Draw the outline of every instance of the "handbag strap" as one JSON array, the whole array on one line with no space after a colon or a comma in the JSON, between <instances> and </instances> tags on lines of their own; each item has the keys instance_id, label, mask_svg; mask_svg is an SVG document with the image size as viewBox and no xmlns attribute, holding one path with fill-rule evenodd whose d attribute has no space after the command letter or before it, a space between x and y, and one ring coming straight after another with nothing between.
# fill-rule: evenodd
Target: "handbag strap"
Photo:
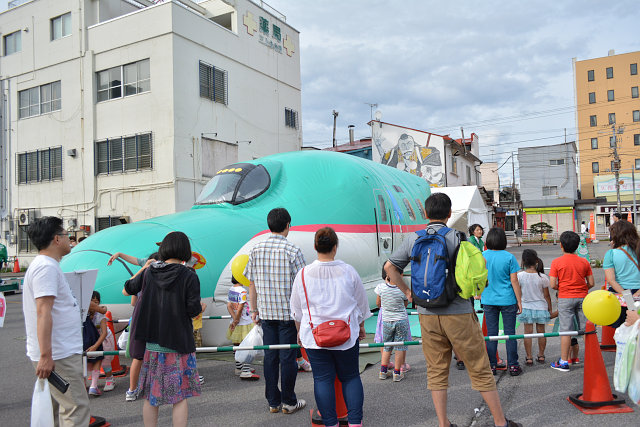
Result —
<instances>
[{"instance_id":1,"label":"handbag strap","mask_svg":"<svg viewBox=\"0 0 640 427\"><path fill-rule=\"evenodd\" d=\"M305 300L306 300L309 317L309 323L312 330L313 330L313 324L311 319L311 315L309 305L307 293L304 276L304 266L301 274L303 287L305 296Z\"/></svg>"},{"instance_id":2,"label":"handbag strap","mask_svg":"<svg viewBox=\"0 0 640 427\"><path fill-rule=\"evenodd\" d=\"M634 259L633 258L623 247L619 247L618 249L622 250L627 256L635 265L638 269L639 270L640 270L640 266L636 260Z\"/></svg>"}]
</instances>

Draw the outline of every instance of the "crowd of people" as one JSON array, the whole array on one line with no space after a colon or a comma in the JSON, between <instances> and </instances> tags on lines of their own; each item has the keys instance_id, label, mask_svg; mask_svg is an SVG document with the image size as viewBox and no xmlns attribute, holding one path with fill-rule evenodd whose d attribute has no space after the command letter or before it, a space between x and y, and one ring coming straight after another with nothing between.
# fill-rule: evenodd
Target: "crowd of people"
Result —
<instances>
[{"instance_id":1,"label":"crowd of people","mask_svg":"<svg viewBox=\"0 0 640 427\"><path fill-rule=\"evenodd\" d=\"M340 244L336 232L328 226L317 230L313 240L318 259L307 266L302 250L288 239L292 218L284 207L271 210L266 218L271 235L252 248L241 278L233 276L227 307L231 316L227 337L237 346L256 324L261 325L264 345L299 344L305 349L310 366L296 349L265 350L263 372L268 413L292 414L307 406L294 392L298 370L313 372L315 400L325 426L338 426L333 379L340 379L351 427L362 426L364 394L359 368L359 343L365 336L364 321L372 315L362 281L355 268L335 258ZM159 405L172 405L173 426L187 425L188 415L187 398L200 395L204 378L198 374L195 354L198 325L206 306L200 299L200 282L190 263L192 254L188 236L178 231L167 234L156 252L144 260L117 252L110 258L108 265L118 258L143 267L123 285L123 294L131 296L134 307L127 346L132 362L127 400L143 397L143 424L157 426ZM25 275L23 300L27 338L27 352L39 378L47 378L53 369L70 383L67 394L51 388L55 416L62 425L87 425L89 418L89 395L100 396L97 382L102 366L106 377L104 392L115 387L108 356L88 360L91 383L87 392L81 361L83 351L116 349L115 338L107 325L99 293L94 292L88 318L82 326L79 309L58 263L72 248L60 218L47 217L36 220L29 228L29 237L39 252ZM488 334L497 336L501 317L504 334L514 334L518 318L527 333L543 332L550 319L556 318L560 331L583 330L586 325L581 302L595 283L589 262L575 254L580 241L579 235L568 230L560 235L561 256L553 260L548 277L535 250L525 249L519 262L507 249L505 230L492 227L485 236L483 228L475 223L469 229L469 241L484 254L489 282L480 297ZM480 393L492 415L496 426L520 426L504 416L494 376L501 367L496 341L485 342L472 300L456 295L445 306L417 306L427 371L427 381L440 427L452 426L447 417L447 394L450 367L454 350L459 369L467 369L472 388ZM415 259L414 248L419 238L418 234L403 241L382 268L382 281L375 289L379 314L376 341L406 341L412 339L406 307L413 300L412 287L403 280L403 270ZM613 293L628 289L640 297L640 240L634 226L622 219L611 226L611 247L604 259L605 276ZM468 238L463 233L445 227L451 215L451 201L445 193L432 194L424 203L429 223L424 231L443 236L448 257L452 260L460 243ZM379 378L402 382L410 366L405 361L407 346L383 347ZM560 355L549 367L564 372L579 362L577 340L562 336ZM522 374L516 340L506 341L508 371L513 377ZM260 379L250 363L235 363L235 372L243 381ZM535 362L546 363L546 339L539 338ZM524 341L526 366L535 364L531 338ZM638 318L634 310L622 314L616 325ZM551 288L557 290L557 311L552 311Z\"/></svg>"}]
</instances>

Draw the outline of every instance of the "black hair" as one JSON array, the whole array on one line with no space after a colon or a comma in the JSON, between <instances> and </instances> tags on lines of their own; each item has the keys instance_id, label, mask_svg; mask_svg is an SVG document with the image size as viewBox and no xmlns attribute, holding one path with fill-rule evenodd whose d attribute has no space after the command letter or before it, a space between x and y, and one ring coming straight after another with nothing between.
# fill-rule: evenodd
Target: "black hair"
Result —
<instances>
[{"instance_id":1,"label":"black hair","mask_svg":"<svg viewBox=\"0 0 640 427\"><path fill-rule=\"evenodd\" d=\"M445 220L449 216L451 212L451 207L452 205L450 197L444 193L437 193L429 195L425 202L425 209L427 216L430 220Z\"/></svg>"},{"instance_id":2,"label":"black hair","mask_svg":"<svg viewBox=\"0 0 640 427\"><path fill-rule=\"evenodd\" d=\"M382 268L382 270L381 275L382 279L386 281L387 277L387 273L385 269L385 264L387 263L383 263Z\"/></svg>"},{"instance_id":3,"label":"black hair","mask_svg":"<svg viewBox=\"0 0 640 427\"><path fill-rule=\"evenodd\" d=\"M93 291L91 300L92 299L97 299L99 304L101 301L101 296L99 292L97 291Z\"/></svg>"},{"instance_id":4,"label":"black hair","mask_svg":"<svg viewBox=\"0 0 640 427\"><path fill-rule=\"evenodd\" d=\"M268 226L270 231L276 233L280 233L284 231L291 222L291 216L285 208L276 208L271 210L268 214L267 219Z\"/></svg>"},{"instance_id":5,"label":"black hair","mask_svg":"<svg viewBox=\"0 0 640 427\"><path fill-rule=\"evenodd\" d=\"M69 240L72 241L77 241L76 236L69 236Z\"/></svg>"},{"instance_id":6,"label":"black hair","mask_svg":"<svg viewBox=\"0 0 640 427\"><path fill-rule=\"evenodd\" d=\"M240 283L235 279L235 277L233 275L232 276L231 280L232 284L236 285Z\"/></svg>"},{"instance_id":7,"label":"black hair","mask_svg":"<svg viewBox=\"0 0 640 427\"><path fill-rule=\"evenodd\" d=\"M63 234L65 231L62 226L63 222L61 218L50 216L35 219L33 223L30 224L27 231L29 238L35 247L40 251L46 249L52 242L57 234Z\"/></svg>"},{"instance_id":8,"label":"black hair","mask_svg":"<svg viewBox=\"0 0 640 427\"><path fill-rule=\"evenodd\" d=\"M83 236L78 239L78 243L82 242L83 241L88 237L85 236Z\"/></svg>"},{"instance_id":9,"label":"black hair","mask_svg":"<svg viewBox=\"0 0 640 427\"><path fill-rule=\"evenodd\" d=\"M484 231L484 228L479 224L472 224L469 228L469 234L470 236L474 235L475 230L479 227Z\"/></svg>"},{"instance_id":10,"label":"black hair","mask_svg":"<svg viewBox=\"0 0 640 427\"><path fill-rule=\"evenodd\" d=\"M560 242L565 253L574 253L578 247L580 242L580 238L578 234L572 231L564 231L560 236Z\"/></svg>"},{"instance_id":11,"label":"black hair","mask_svg":"<svg viewBox=\"0 0 640 427\"><path fill-rule=\"evenodd\" d=\"M488 231L486 239L486 243L487 249L494 250L505 250L507 246L507 238L504 229L497 227L493 227Z\"/></svg>"},{"instance_id":12,"label":"black hair","mask_svg":"<svg viewBox=\"0 0 640 427\"><path fill-rule=\"evenodd\" d=\"M622 219L622 217L620 213L617 212L612 215L619 219Z\"/></svg>"},{"instance_id":13,"label":"black hair","mask_svg":"<svg viewBox=\"0 0 640 427\"><path fill-rule=\"evenodd\" d=\"M165 237L162 241L159 251L160 260L165 261L172 258L185 262L189 261L192 255L189 239L185 233L176 231L168 234Z\"/></svg>"},{"instance_id":14,"label":"black hair","mask_svg":"<svg viewBox=\"0 0 640 427\"><path fill-rule=\"evenodd\" d=\"M544 272L544 266L542 260L538 256L536 251L531 249L525 249L522 254L522 265L523 269L534 267L539 275Z\"/></svg>"},{"instance_id":15,"label":"black hair","mask_svg":"<svg viewBox=\"0 0 640 427\"><path fill-rule=\"evenodd\" d=\"M147 260L149 259L160 260L160 253L158 252L154 252L148 256Z\"/></svg>"},{"instance_id":16,"label":"black hair","mask_svg":"<svg viewBox=\"0 0 640 427\"><path fill-rule=\"evenodd\" d=\"M337 235L334 230L330 227L325 227L316 231L314 241L314 246L317 252L325 254L330 252L338 243L338 239Z\"/></svg>"}]
</instances>

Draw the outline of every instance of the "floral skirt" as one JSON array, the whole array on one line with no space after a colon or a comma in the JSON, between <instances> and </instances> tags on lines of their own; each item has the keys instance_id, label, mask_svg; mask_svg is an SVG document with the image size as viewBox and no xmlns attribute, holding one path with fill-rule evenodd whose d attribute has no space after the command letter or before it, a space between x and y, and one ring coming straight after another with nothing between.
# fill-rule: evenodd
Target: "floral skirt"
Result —
<instances>
[{"instance_id":1,"label":"floral skirt","mask_svg":"<svg viewBox=\"0 0 640 427\"><path fill-rule=\"evenodd\" d=\"M522 312L518 317L518 319L521 323L530 324L546 324L550 320L550 316L548 310L542 310L528 309L524 308Z\"/></svg>"},{"instance_id":2,"label":"floral skirt","mask_svg":"<svg viewBox=\"0 0 640 427\"><path fill-rule=\"evenodd\" d=\"M201 391L196 363L195 353L186 354L172 353L164 353L146 350L140 374L138 387L144 397L153 406L159 406L165 404L175 404L187 398L194 396L199 396Z\"/></svg>"}]
</instances>

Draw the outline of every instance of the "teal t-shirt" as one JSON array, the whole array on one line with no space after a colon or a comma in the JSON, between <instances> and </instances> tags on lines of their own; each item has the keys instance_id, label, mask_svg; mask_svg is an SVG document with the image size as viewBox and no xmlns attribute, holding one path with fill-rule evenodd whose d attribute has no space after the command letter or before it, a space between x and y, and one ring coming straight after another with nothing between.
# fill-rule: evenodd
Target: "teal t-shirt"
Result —
<instances>
[{"instance_id":1,"label":"teal t-shirt","mask_svg":"<svg viewBox=\"0 0 640 427\"><path fill-rule=\"evenodd\" d=\"M505 250L487 250L482 253L486 260L488 272L488 282L487 286L482 294L481 300L482 304L505 306L516 304L517 300L510 279L510 274L520 272L520 267L515 256Z\"/></svg>"},{"instance_id":2,"label":"teal t-shirt","mask_svg":"<svg viewBox=\"0 0 640 427\"><path fill-rule=\"evenodd\" d=\"M609 249L605 255L603 263L603 269L614 268L616 281L618 282L623 289L640 289L640 271L627 255L621 249ZM636 262L638 261L634 252L626 244L623 247Z\"/></svg>"},{"instance_id":3,"label":"teal t-shirt","mask_svg":"<svg viewBox=\"0 0 640 427\"><path fill-rule=\"evenodd\" d=\"M7 261L7 250L6 246L0 243L0 260Z\"/></svg>"}]
</instances>

